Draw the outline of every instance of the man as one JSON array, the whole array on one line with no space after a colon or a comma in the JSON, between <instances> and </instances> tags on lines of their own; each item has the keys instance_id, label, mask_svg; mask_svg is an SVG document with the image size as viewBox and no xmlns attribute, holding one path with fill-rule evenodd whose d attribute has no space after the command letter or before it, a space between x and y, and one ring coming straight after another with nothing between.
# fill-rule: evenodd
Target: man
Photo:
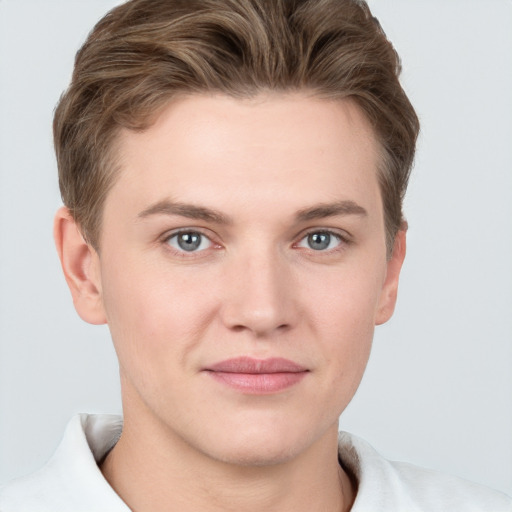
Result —
<instances>
[{"instance_id":1,"label":"man","mask_svg":"<svg viewBox=\"0 0 512 512\"><path fill-rule=\"evenodd\" d=\"M401 209L418 130L417 118L398 81L399 61L365 4L353 2L175 1L131 1L106 16L95 28L77 57L72 83L56 111L54 128L61 190L65 205L55 216L55 240L77 311L87 323L108 323L120 363L125 423L106 417L77 417L70 425L60 450L41 473L7 486L0 494L1 510L356 510L511 510L508 498L479 487L383 460L363 442L342 434L338 445L338 418L356 391L369 355L374 326L388 320L393 311L405 248L406 226Z\"/></svg>"}]
</instances>

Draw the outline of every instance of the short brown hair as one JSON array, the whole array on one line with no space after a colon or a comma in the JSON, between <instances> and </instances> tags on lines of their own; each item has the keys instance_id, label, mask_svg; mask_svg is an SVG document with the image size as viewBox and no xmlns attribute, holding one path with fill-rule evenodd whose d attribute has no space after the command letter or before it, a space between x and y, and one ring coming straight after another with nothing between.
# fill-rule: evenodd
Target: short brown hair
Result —
<instances>
[{"instance_id":1,"label":"short brown hair","mask_svg":"<svg viewBox=\"0 0 512 512\"><path fill-rule=\"evenodd\" d=\"M59 182L63 200L80 227L87 241L97 248L104 200L118 173L114 161L115 139L121 128L143 130L149 127L160 110L178 93L222 93L238 97L249 97L266 90L285 91L307 90L320 97L333 98L353 98L371 122L382 150L379 178L384 207L388 252L402 221L402 203L413 161L419 126L417 116L399 82L400 64L399 57L364 1L356 0L131 0L113 9L96 25L77 54L71 84L57 105L54 121L54 139L59 171Z\"/></svg>"}]
</instances>

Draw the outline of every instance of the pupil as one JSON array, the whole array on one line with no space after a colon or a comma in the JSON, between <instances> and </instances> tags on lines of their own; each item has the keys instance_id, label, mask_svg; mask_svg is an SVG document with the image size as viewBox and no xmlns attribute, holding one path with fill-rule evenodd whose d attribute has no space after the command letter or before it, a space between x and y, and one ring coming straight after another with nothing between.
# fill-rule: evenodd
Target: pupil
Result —
<instances>
[{"instance_id":1,"label":"pupil","mask_svg":"<svg viewBox=\"0 0 512 512\"><path fill-rule=\"evenodd\" d=\"M310 247L315 250L321 250L325 249L329 246L331 237L329 233L313 233L308 236L308 242Z\"/></svg>"},{"instance_id":2,"label":"pupil","mask_svg":"<svg viewBox=\"0 0 512 512\"><path fill-rule=\"evenodd\" d=\"M192 251L196 249L200 246L201 240L201 235L197 233L181 233L178 237L178 244L180 248L186 251Z\"/></svg>"}]
</instances>

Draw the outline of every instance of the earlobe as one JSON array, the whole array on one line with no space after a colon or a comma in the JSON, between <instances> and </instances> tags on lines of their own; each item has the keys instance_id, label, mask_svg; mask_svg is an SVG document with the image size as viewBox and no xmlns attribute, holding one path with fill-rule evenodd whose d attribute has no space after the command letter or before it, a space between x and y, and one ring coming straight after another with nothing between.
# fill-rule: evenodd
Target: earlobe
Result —
<instances>
[{"instance_id":1,"label":"earlobe","mask_svg":"<svg viewBox=\"0 0 512 512\"><path fill-rule=\"evenodd\" d=\"M75 221L67 208L63 207L56 212L54 223L54 239L64 275L71 292L75 308L80 317L85 321L92 324L106 324L106 317L103 305L101 290L101 277L98 254L84 239Z\"/></svg>"},{"instance_id":2,"label":"earlobe","mask_svg":"<svg viewBox=\"0 0 512 512\"><path fill-rule=\"evenodd\" d=\"M391 257L387 263L387 269L386 276L381 293L375 321L375 325L379 325L388 321L393 314L397 299L398 287L400 273L406 252L406 234L407 226L405 223L403 228L398 231L394 242L393 251Z\"/></svg>"}]
</instances>

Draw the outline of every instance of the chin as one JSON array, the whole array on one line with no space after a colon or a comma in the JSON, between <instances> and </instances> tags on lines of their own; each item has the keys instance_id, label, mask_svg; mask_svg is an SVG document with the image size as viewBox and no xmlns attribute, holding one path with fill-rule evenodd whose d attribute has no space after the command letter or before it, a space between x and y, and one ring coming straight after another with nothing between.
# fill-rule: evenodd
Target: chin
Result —
<instances>
[{"instance_id":1,"label":"chin","mask_svg":"<svg viewBox=\"0 0 512 512\"><path fill-rule=\"evenodd\" d=\"M219 450L220 447L217 447L216 453L212 455L219 460L227 464L245 467L261 467L278 465L286 463L296 457L301 450L296 447L284 446L272 446L264 445L257 442L248 445L239 446L239 445L229 447L224 450Z\"/></svg>"},{"instance_id":2,"label":"chin","mask_svg":"<svg viewBox=\"0 0 512 512\"><path fill-rule=\"evenodd\" d=\"M285 464L307 450L315 441L318 437L306 431L302 431L297 425L280 426L275 424L269 425L253 424L242 429L238 428L225 428L225 435L217 436L215 443L206 448L212 458L237 466L258 467Z\"/></svg>"}]
</instances>

